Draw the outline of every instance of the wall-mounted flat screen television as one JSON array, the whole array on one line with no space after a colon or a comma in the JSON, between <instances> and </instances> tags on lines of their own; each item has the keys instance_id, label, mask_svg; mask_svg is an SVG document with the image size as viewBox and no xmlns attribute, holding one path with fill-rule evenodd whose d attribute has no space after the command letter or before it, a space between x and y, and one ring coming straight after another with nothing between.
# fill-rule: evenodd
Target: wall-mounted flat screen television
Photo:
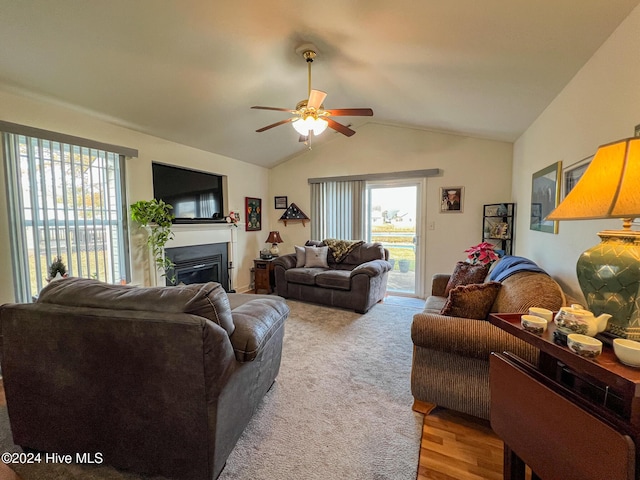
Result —
<instances>
[{"instance_id":1,"label":"wall-mounted flat screen television","mask_svg":"<svg viewBox=\"0 0 640 480\"><path fill-rule=\"evenodd\" d=\"M172 205L175 218L174 223L224 222L223 188L224 184L224 176L178 167L152 162L154 197Z\"/></svg>"}]
</instances>

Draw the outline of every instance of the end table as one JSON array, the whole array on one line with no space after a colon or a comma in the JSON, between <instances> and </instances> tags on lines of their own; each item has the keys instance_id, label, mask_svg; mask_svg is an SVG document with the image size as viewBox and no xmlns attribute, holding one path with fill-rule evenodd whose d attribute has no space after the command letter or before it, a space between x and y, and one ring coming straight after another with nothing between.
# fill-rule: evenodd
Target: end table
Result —
<instances>
[{"instance_id":1,"label":"end table","mask_svg":"<svg viewBox=\"0 0 640 480\"><path fill-rule=\"evenodd\" d=\"M254 259L254 293L260 293L260 291L265 291L270 294L274 292L275 286L275 276L274 272L273 259Z\"/></svg>"}]
</instances>

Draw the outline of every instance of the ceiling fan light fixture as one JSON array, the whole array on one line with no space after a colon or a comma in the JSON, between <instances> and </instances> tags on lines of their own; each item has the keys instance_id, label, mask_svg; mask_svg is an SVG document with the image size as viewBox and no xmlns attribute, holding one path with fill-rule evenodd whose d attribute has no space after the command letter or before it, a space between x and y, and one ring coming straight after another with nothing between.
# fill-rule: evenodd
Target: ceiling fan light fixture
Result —
<instances>
[{"instance_id":1,"label":"ceiling fan light fixture","mask_svg":"<svg viewBox=\"0 0 640 480\"><path fill-rule=\"evenodd\" d=\"M313 130L315 136L317 136L324 132L328 125L328 123L325 119L319 118L315 120Z\"/></svg>"},{"instance_id":2,"label":"ceiling fan light fixture","mask_svg":"<svg viewBox=\"0 0 640 480\"><path fill-rule=\"evenodd\" d=\"M328 127L328 123L325 119L319 118L315 118L311 115L309 115L304 118L299 118L293 121L292 125L299 134L304 136L308 136L310 131L313 131L314 135L320 135Z\"/></svg>"}]
</instances>

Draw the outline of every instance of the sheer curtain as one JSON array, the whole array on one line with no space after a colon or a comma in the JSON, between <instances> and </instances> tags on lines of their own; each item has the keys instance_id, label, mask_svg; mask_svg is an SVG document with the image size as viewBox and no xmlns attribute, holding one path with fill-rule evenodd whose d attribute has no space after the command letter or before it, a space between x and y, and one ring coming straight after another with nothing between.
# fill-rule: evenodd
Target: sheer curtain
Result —
<instances>
[{"instance_id":1,"label":"sheer curtain","mask_svg":"<svg viewBox=\"0 0 640 480\"><path fill-rule=\"evenodd\" d=\"M311 183L311 238L317 240L328 238L333 238L349 240L363 240L365 235L365 202L366 180L352 180L350 181L325 181Z\"/></svg>"}]
</instances>

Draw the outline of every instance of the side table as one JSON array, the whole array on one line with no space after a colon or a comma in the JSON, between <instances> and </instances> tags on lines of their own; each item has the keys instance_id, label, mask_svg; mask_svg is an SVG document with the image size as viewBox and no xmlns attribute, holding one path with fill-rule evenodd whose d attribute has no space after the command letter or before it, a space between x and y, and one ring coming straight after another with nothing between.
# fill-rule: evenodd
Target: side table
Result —
<instances>
[{"instance_id":1,"label":"side table","mask_svg":"<svg viewBox=\"0 0 640 480\"><path fill-rule=\"evenodd\" d=\"M524 465L529 465L534 473L531 479L576 478L598 480L628 480L637 478L635 469L640 454L640 370L625 366L618 361L611 347L605 344L601 355L593 360L580 357L564 346L554 342L553 335L556 326L552 321L543 335L538 335L525 331L520 324L520 314L491 314L490 323L540 350L538 365L532 365L510 352L493 352L490 361L491 427L504 441L504 480L524 480Z\"/></svg>"},{"instance_id":2,"label":"side table","mask_svg":"<svg viewBox=\"0 0 640 480\"><path fill-rule=\"evenodd\" d=\"M273 263L273 259L254 259L254 293L260 293L261 291L265 291L269 294L274 292L275 286L275 276Z\"/></svg>"}]
</instances>

